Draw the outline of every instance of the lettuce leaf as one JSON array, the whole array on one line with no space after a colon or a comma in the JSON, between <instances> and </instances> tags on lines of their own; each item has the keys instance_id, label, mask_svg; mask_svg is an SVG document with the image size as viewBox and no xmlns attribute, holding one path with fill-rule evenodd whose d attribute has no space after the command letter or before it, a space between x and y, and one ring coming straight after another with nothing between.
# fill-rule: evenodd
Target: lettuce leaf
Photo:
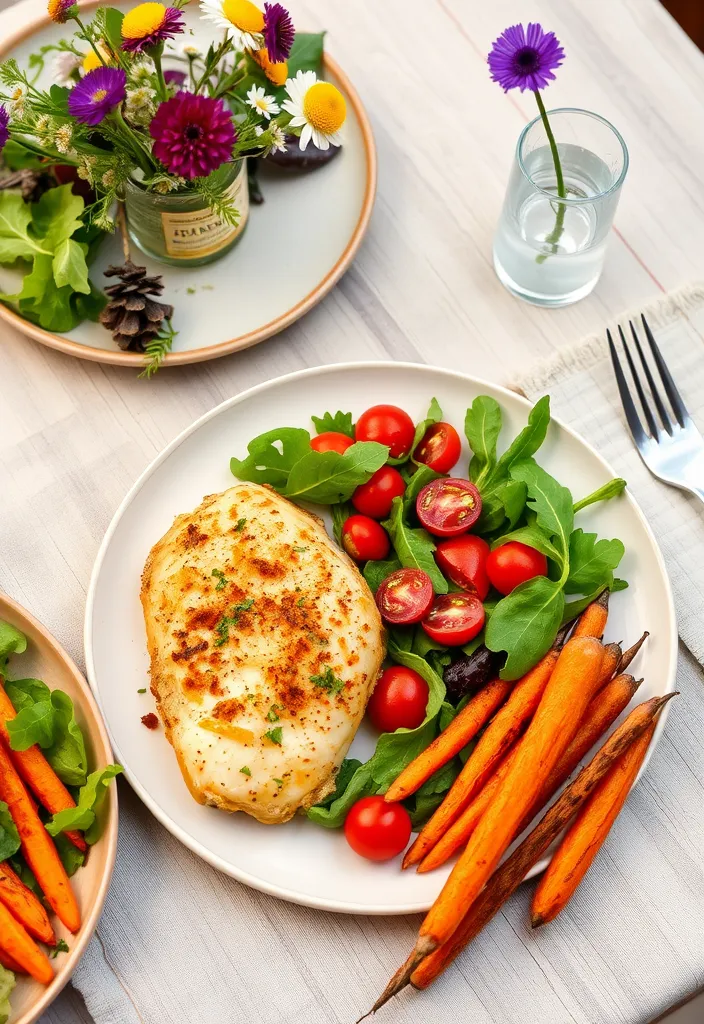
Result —
<instances>
[{"instance_id":1,"label":"lettuce leaf","mask_svg":"<svg viewBox=\"0 0 704 1024\"><path fill-rule=\"evenodd\" d=\"M0 1024L7 1024L11 1010L9 999L10 995L14 988L16 983L15 975L10 971L0 965Z\"/></svg>"},{"instance_id":2,"label":"lettuce leaf","mask_svg":"<svg viewBox=\"0 0 704 1024\"><path fill-rule=\"evenodd\" d=\"M9 623L0 620L0 671L3 671L11 655L17 653L23 653L27 647L27 639L21 632Z\"/></svg>"},{"instance_id":3,"label":"lettuce leaf","mask_svg":"<svg viewBox=\"0 0 704 1024\"><path fill-rule=\"evenodd\" d=\"M113 764L91 773L79 793L76 807L61 811L54 815L46 825L49 835L56 836L63 832L77 830L83 831L85 840L89 845L93 845L100 836L101 829L97 814L112 779L124 771L121 765Z\"/></svg>"},{"instance_id":4,"label":"lettuce leaf","mask_svg":"<svg viewBox=\"0 0 704 1024\"><path fill-rule=\"evenodd\" d=\"M7 804L0 800L0 862L8 859L16 854L20 847L20 840L18 831L12 818Z\"/></svg>"},{"instance_id":5,"label":"lettuce leaf","mask_svg":"<svg viewBox=\"0 0 704 1024\"><path fill-rule=\"evenodd\" d=\"M17 712L16 718L7 723L11 749L24 750L38 743L52 767L64 784L74 786L82 786L87 780L87 756L83 734L76 720L72 701L62 690L51 691L42 681L35 679L6 681L6 690Z\"/></svg>"}]
</instances>

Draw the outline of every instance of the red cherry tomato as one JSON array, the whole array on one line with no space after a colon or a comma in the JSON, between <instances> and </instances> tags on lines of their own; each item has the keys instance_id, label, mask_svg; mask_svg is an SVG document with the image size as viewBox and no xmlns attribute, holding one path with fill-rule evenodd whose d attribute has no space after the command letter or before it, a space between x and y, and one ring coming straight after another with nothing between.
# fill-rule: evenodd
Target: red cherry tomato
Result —
<instances>
[{"instance_id":1,"label":"red cherry tomato","mask_svg":"<svg viewBox=\"0 0 704 1024\"><path fill-rule=\"evenodd\" d=\"M436 472L446 475L455 466L459 459L461 452L461 442L457 431L451 424L444 422L439 422L429 427L416 447L413 454L416 461L428 466Z\"/></svg>"},{"instance_id":2,"label":"red cherry tomato","mask_svg":"<svg viewBox=\"0 0 704 1024\"><path fill-rule=\"evenodd\" d=\"M511 541L493 550L488 558L486 567L490 582L502 595L510 594L518 585L538 576L546 576L548 569L546 556L534 548L519 542Z\"/></svg>"},{"instance_id":3,"label":"red cherry tomato","mask_svg":"<svg viewBox=\"0 0 704 1024\"><path fill-rule=\"evenodd\" d=\"M359 418L355 426L355 440L360 441L375 441L389 446L391 458L399 458L407 455L411 448L414 439L415 429L414 423L405 411L393 405L381 404L366 410Z\"/></svg>"},{"instance_id":4,"label":"red cherry tomato","mask_svg":"<svg viewBox=\"0 0 704 1024\"><path fill-rule=\"evenodd\" d=\"M486 599L490 588L490 582L486 568L487 560L490 553L489 545L481 538L475 535L468 534L442 541L436 547L435 558L439 567L446 577L464 590L476 592L482 601Z\"/></svg>"},{"instance_id":5,"label":"red cherry tomato","mask_svg":"<svg viewBox=\"0 0 704 1024\"><path fill-rule=\"evenodd\" d=\"M383 671L376 684L367 707L367 714L375 728L382 732L393 732L399 728L415 729L423 722L429 693L428 683L416 672L403 666L393 665Z\"/></svg>"},{"instance_id":6,"label":"red cherry tomato","mask_svg":"<svg viewBox=\"0 0 704 1024\"><path fill-rule=\"evenodd\" d=\"M484 605L476 594L464 593L450 593L436 598L426 618L422 621L421 626L432 640L444 646L461 646L473 639L481 630L485 621Z\"/></svg>"},{"instance_id":7,"label":"red cherry tomato","mask_svg":"<svg viewBox=\"0 0 704 1024\"><path fill-rule=\"evenodd\" d=\"M405 488L405 483L399 472L391 466L383 466L373 474L367 483L358 486L353 493L351 500L353 505L359 512L376 519L382 519L389 515L394 497L403 495Z\"/></svg>"},{"instance_id":8,"label":"red cherry tomato","mask_svg":"<svg viewBox=\"0 0 704 1024\"><path fill-rule=\"evenodd\" d=\"M390 543L388 535L378 522L364 515L352 515L344 522L341 532L342 547L355 561L380 560L386 558L390 549Z\"/></svg>"},{"instance_id":9,"label":"red cherry tomato","mask_svg":"<svg viewBox=\"0 0 704 1024\"><path fill-rule=\"evenodd\" d=\"M329 432L324 432L312 438L310 444L311 448L319 452L334 451L343 454L349 447L355 443L353 439L344 434L337 432L331 431Z\"/></svg>"},{"instance_id":10,"label":"red cherry tomato","mask_svg":"<svg viewBox=\"0 0 704 1024\"><path fill-rule=\"evenodd\" d=\"M345 819L344 830L346 839L351 848L359 855L373 861L384 861L394 858L405 849L411 834L411 819L405 808L400 803L387 803L382 796L369 796L361 799L352 806Z\"/></svg>"},{"instance_id":11,"label":"red cherry tomato","mask_svg":"<svg viewBox=\"0 0 704 1024\"><path fill-rule=\"evenodd\" d=\"M481 497L475 485L468 480L450 477L434 480L421 489L416 500L416 512L421 523L431 534L443 537L454 536L468 531L480 516L482 507Z\"/></svg>"},{"instance_id":12,"label":"red cherry tomato","mask_svg":"<svg viewBox=\"0 0 704 1024\"><path fill-rule=\"evenodd\" d=\"M423 619L432 605L434 593L431 578L421 569L403 568L392 573L382 581L376 593L376 602L383 619L390 624L405 625L417 623Z\"/></svg>"}]
</instances>

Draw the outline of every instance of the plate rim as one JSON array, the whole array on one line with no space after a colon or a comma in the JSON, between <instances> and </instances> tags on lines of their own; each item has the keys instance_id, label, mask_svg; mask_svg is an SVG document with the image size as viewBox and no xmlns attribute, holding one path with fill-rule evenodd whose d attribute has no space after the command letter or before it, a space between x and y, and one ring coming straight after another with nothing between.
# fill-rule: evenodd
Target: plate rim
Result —
<instances>
[{"instance_id":1,"label":"plate rim","mask_svg":"<svg viewBox=\"0 0 704 1024\"><path fill-rule=\"evenodd\" d=\"M377 151L372 126L360 96L347 75L330 55L324 50L323 65L338 81L355 114L360 127L365 154L366 182L360 215L344 250L323 278L308 294L279 316L243 335L197 349L168 353L162 365L166 367L192 364L222 357L255 345L281 332L306 314L330 292L353 262L368 228L376 196L378 173ZM0 302L0 317L21 333L45 346L88 361L120 366L144 367L144 354L97 348L79 343L63 335L49 331L27 321L19 314ZM19 28L0 44L0 60L4 59L14 47L53 22L44 14ZM79 3L81 11L99 7L104 0L89 0Z\"/></svg>"},{"instance_id":2,"label":"plate rim","mask_svg":"<svg viewBox=\"0 0 704 1024\"><path fill-rule=\"evenodd\" d=\"M204 847L200 841L192 837L159 806L146 789L134 776L122 757L103 707L95 671L92 639L93 609L99 576L108 547L124 513L150 477L184 441L210 420L255 395L284 383L333 373L365 370L373 372L378 368L435 373L479 387L487 387L523 404L529 411L533 405L526 397L502 385L461 371L426 364L385 360L366 360L321 365L291 372L253 386L225 400L199 417L177 435L148 465L130 488L112 517L96 555L87 592L84 623L84 646L87 678L101 712L115 752L125 770L125 777L147 808L170 833L195 854L221 872L257 890L295 904L332 912L373 916L397 916L428 911L430 904L426 900L400 905L379 905L371 909L367 905L302 894L259 878L230 864ZM670 659L663 693L673 692L675 688L678 648L678 636L676 614L669 576L659 544L639 504L627 488L625 497L644 528L653 548L664 583L668 614L666 629L670 642ZM552 417L553 422L588 449L609 474L617 476L607 460L574 429L557 417ZM661 737L669 712L669 701L659 716L654 735L634 785L640 780ZM535 870L526 877L532 877L543 869Z\"/></svg>"},{"instance_id":3,"label":"plate rim","mask_svg":"<svg viewBox=\"0 0 704 1024\"><path fill-rule=\"evenodd\" d=\"M119 811L116 783L114 779L108 788L108 804L105 829L99 843L106 843L106 861L95 900L88 913L83 916L80 932L72 942L69 957L49 986L43 989L36 1004L17 1017L11 1015L9 1024L33 1024L51 1005L70 980L95 932L109 890L116 861ZM99 742L100 750L95 753L109 763L112 757L111 742L102 711L92 689L73 659L48 628L21 604L4 592L0 591L0 618L4 608L9 609L19 621L25 623L41 636L56 657L64 663L86 700L94 720L95 726L94 740Z\"/></svg>"}]
</instances>

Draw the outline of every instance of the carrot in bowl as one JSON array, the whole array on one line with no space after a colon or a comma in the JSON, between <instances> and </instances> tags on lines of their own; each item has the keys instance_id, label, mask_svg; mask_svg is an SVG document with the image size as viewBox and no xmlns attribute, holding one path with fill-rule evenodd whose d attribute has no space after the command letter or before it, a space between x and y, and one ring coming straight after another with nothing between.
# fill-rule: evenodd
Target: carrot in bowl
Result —
<instances>
[{"instance_id":1,"label":"carrot in bowl","mask_svg":"<svg viewBox=\"0 0 704 1024\"><path fill-rule=\"evenodd\" d=\"M7 862L1 862L0 867L0 900L32 937L50 946L55 945L56 941L55 935L45 910L39 899L20 879Z\"/></svg>"},{"instance_id":2,"label":"carrot in bowl","mask_svg":"<svg viewBox=\"0 0 704 1024\"><path fill-rule=\"evenodd\" d=\"M0 948L2 952L40 983L47 985L53 980L54 972L48 959L25 930L4 905L0 903Z\"/></svg>"}]
</instances>

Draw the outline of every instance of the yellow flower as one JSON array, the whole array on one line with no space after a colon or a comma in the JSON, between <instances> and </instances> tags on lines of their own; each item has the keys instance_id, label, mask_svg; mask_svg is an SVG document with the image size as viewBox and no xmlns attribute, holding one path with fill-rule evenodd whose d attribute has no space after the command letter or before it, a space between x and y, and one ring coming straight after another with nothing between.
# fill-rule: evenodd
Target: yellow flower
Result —
<instances>
[{"instance_id":1,"label":"yellow flower","mask_svg":"<svg viewBox=\"0 0 704 1024\"><path fill-rule=\"evenodd\" d=\"M78 9L76 4L76 0L48 0L47 12L52 21L61 24L65 23L69 18L76 14Z\"/></svg>"},{"instance_id":2,"label":"yellow flower","mask_svg":"<svg viewBox=\"0 0 704 1024\"><path fill-rule=\"evenodd\" d=\"M107 49L102 41L96 43L96 48L102 58L102 63L93 49L87 53L82 63L82 69L85 74L105 64L109 64L113 60L113 56Z\"/></svg>"},{"instance_id":3,"label":"yellow flower","mask_svg":"<svg viewBox=\"0 0 704 1024\"><path fill-rule=\"evenodd\" d=\"M123 39L141 39L157 31L163 24L167 10L163 4L155 2L147 2L139 5L127 13L123 19L121 31Z\"/></svg>"},{"instance_id":4,"label":"yellow flower","mask_svg":"<svg viewBox=\"0 0 704 1024\"><path fill-rule=\"evenodd\" d=\"M250 55L264 72L268 80L278 86L284 85L288 77L288 65L286 61L274 63L269 60L267 48L264 47L258 50L250 51Z\"/></svg>"},{"instance_id":5,"label":"yellow flower","mask_svg":"<svg viewBox=\"0 0 704 1024\"><path fill-rule=\"evenodd\" d=\"M256 50L263 45L264 13L250 0L201 0L200 4L201 12L204 18L213 22L219 27L226 29L230 34L236 47L240 49Z\"/></svg>"},{"instance_id":6,"label":"yellow flower","mask_svg":"<svg viewBox=\"0 0 704 1024\"><path fill-rule=\"evenodd\" d=\"M299 71L295 79L287 79L286 90L289 98L283 102L282 108L293 116L288 127L293 128L301 127L300 142L300 149L304 151L311 139L320 150L327 150L331 144L335 146L341 145L340 130L346 119L346 102L340 91L330 83L318 81L314 71Z\"/></svg>"}]
</instances>

